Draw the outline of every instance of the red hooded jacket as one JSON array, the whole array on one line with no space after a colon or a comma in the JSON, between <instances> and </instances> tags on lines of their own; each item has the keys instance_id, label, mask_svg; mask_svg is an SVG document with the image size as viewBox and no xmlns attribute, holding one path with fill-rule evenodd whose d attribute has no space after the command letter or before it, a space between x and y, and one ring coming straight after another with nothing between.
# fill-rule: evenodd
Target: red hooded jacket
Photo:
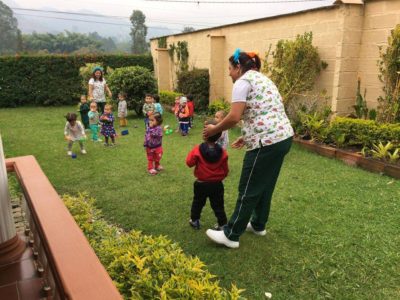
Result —
<instances>
[{"instance_id":1,"label":"red hooded jacket","mask_svg":"<svg viewBox=\"0 0 400 300\"><path fill-rule=\"evenodd\" d=\"M207 153L204 153L203 149L207 148L207 144L203 142L203 144L195 146L189 153L186 159L186 164L190 167L195 166L194 173L195 177L200 181L209 182L216 182L221 181L227 176L229 171L228 164L228 156L226 150L216 145L215 148L219 147L218 152L211 151L211 160L217 160L214 162L210 162L210 158Z\"/></svg>"}]
</instances>

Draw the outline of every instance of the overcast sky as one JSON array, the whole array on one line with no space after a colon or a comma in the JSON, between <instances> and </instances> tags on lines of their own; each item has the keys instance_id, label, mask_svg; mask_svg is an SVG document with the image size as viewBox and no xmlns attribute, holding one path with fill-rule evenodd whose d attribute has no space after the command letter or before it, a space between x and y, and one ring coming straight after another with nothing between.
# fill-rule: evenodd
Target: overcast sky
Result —
<instances>
[{"instance_id":1,"label":"overcast sky","mask_svg":"<svg viewBox=\"0 0 400 300\"><path fill-rule=\"evenodd\" d=\"M184 26L190 26L198 29L233 23L275 15L313 8L332 4L335 0L305 0L301 2L288 2L297 0L203 0L209 2L226 1L224 2L245 1L250 3L244 4L226 3L222 4L210 3L203 3L199 0L200 4L194 3L172 3L165 0L158 1L140 0L54 0L50 1L42 0L2 0L9 6L17 6L21 8L46 9L52 8L61 11L74 11L89 10L100 14L116 16L123 16L127 17L131 14L132 10L140 10L146 15L146 25L151 26L164 26L169 28L176 32L180 32ZM257 1L272 2L282 2L276 3L250 4ZM43 18L43 22L55 22L52 20ZM120 20L110 18L110 22L117 22ZM184 1L193 1L191 0L181 0Z\"/></svg>"}]
</instances>

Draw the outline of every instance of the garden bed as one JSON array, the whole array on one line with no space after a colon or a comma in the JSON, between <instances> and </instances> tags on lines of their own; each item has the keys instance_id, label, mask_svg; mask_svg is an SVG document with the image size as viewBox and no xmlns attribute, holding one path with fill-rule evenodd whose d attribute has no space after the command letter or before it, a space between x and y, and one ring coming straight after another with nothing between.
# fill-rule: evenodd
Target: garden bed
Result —
<instances>
[{"instance_id":1,"label":"garden bed","mask_svg":"<svg viewBox=\"0 0 400 300\"><path fill-rule=\"evenodd\" d=\"M310 151L317 153L323 156L339 159L345 163L352 166L356 166L369 171L384 174L395 178L400 179L400 165L396 164L392 164L380 161L376 159L365 157L351 149L349 150L344 149L340 149L323 144L318 143L308 140L304 140L296 137L294 140L295 143Z\"/></svg>"}]
</instances>

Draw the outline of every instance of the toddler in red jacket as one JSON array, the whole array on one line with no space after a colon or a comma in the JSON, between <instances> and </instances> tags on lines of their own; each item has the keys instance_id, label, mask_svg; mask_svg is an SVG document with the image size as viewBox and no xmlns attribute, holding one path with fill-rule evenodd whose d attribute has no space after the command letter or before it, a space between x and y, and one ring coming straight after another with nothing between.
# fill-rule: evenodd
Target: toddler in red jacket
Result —
<instances>
[{"instance_id":1,"label":"toddler in red jacket","mask_svg":"<svg viewBox=\"0 0 400 300\"><path fill-rule=\"evenodd\" d=\"M209 198L211 206L218 221L214 229L221 230L223 226L228 222L224 208L224 186L222 181L225 179L229 172L228 165L228 156L226 150L219 146L216 142L222 134L219 133L210 137L203 143L194 147L189 153L186 159L186 164L190 167L195 167L194 172L196 179L194 183L194 195L191 210L191 218L189 222L192 227L196 229L200 229L200 220L201 212L206 203L207 198ZM217 123L213 120L207 123L215 125Z\"/></svg>"}]
</instances>

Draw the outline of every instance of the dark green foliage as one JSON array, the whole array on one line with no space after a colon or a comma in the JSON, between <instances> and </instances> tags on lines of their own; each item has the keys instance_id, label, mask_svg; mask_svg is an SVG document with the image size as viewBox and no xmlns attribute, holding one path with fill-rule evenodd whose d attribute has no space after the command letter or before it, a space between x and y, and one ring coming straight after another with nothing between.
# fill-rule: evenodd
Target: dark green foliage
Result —
<instances>
[{"instance_id":1,"label":"dark green foliage","mask_svg":"<svg viewBox=\"0 0 400 300\"><path fill-rule=\"evenodd\" d=\"M162 37L157 40L158 42L158 48L167 48L167 42L166 37Z\"/></svg>"},{"instance_id":2,"label":"dark green foliage","mask_svg":"<svg viewBox=\"0 0 400 300\"><path fill-rule=\"evenodd\" d=\"M380 142L385 143L390 142L397 147L400 145L400 124L379 124L374 121L370 120L355 119L336 117L331 123L329 129L329 138L334 142L343 146L361 146L372 147L373 144L377 144Z\"/></svg>"},{"instance_id":3,"label":"dark green foliage","mask_svg":"<svg viewBox=\"0 0 400 300\"><path fill-rule=\"evenodd\" d=\"M18 27L17 19L13 15L13 13L11 9L0 0L0 54L10 54L14 53L20 49L21 45L21 35L20 31Z\"/></svg>"},{"instance_id":4,"label":"dark green foliage","mask_svg":"<svg viewBox=\"0 0 400 300\"><path fill-rule=\"evenodd\" d=\"M380 73L378 77L384 85L383 89L384 95L378 98L379 105L378 108L378 114L377 118L380 123L391 123L400 122L400 58L400 23L391 31L391 34L388 38L388 46L386 47L379 46L380 54L380 59L378 62Z\"/></svg>"},{"instance_id":5,"label":"dark green foliage","mask_svg":"<svg viewBox=\"0 0 400 300\"><path fill-rule=\"evenodd\" d=\"M146 68L138 66L133 66L131 67L125 67L116 69L112 72L108 78L108 84L114 96L117 96L119 92L125 92L127 96L128 107L135 110L135 111L139 116L141 113L144 100L146 94L153 94L157 92L157 83L152 72Z\"/></svg>"},{"instance_id":6,"label":"dark green foliage","mask_svg":"<svg viewBox=\"0 0 400 300\"><path fill-rule=\"evenodd\" d=\"M22 36L23 44L23 50L29 53L41 52L54 53L77 53L75 52L84 53L93 53L110 52L116 50L116 46L114 42L111 38L106 38L102 37L96 32L85 34L66 31L58 34L44 33L40 33L26 34Z\"/></svg>"},{"instance_id":7,"label":"dark green foliage","mask_svg":"<svg viewBox=\"0 0 400 300\"><path fill-rule=\"evenodd\" d=\"M366 90L365 88L364 95L365 96L362 96L361 91L361 81L362 80L358 79L357 91L356 98L356 103L353 107L355 111L356 116L360 119L362 118L367 119L369 110L367 106L366 95Z\"/></svg>"},{"instance_id":8,"label":"dark green foliage","mask_svg":"<svg viewBox=\"0 0 400 300\"><path fill-rule=\"evenodd\" d=\"M318 49L312 45L313 36L311 32L306 32L302 35L297 35L295 40L279 40L273 53L272 51L272 62L270 56L270 51L266 54L265 63L263 71L268 74L272 80L277 86L283 98L285 104L289 103L297 95L313 89L315 81L321 70L327 67L326 63L321 61L318 53Z\"/></svg>"},{"instance_id":9,"label":"dark green foliage","mask_svg":"<svg viewBox=\"0 0 400 300\"><path fill-rule=\"evenodd\" d=\"M182 93L186 95L190 94L194 96L195 107L196 111L206 111L209 103L209 91L210 87L209 78L209 74L208 69L196 69L189 71L183 71L178 73L177 87L177 91Z\"/></svg>"},{"instance_id":10,"label":"dark green foliage","mask_svg":"<svg viewBox=\"0 0 400 300\"><path fill-rule=\"evenodd\" d=\"M101 62L104 67L118 68L126 66L133 66L138 65L153 71L153 64L151 56L143 55L82 55L76 56L54 55L48 55L44 56L6 56L0 57L0 107L15 107L23 105L58 105L75 103L79 101L79 95L86 92L81 85L81 78L78 69L88 63Z\"/></svg>"}]
</instances>

